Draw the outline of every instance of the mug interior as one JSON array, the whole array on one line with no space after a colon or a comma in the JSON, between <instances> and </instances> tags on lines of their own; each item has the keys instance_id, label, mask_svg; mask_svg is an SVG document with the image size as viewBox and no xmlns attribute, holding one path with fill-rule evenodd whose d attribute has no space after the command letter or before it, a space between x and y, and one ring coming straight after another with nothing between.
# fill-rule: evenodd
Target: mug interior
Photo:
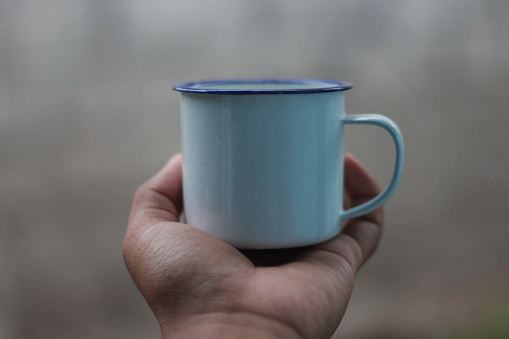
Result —
<instances>
[{"instance_id":1,"label":"mug interior","mask_svg":"<svg viewBox=\"0 0 509 339\"><path fill-rule=\"evenodd\" d=\"M180 92L219 94L269 94L316 93L334 91L343 91L353 88L350 83L335 81L311 79L232 79L228 80L215 80L192 82L177 84L173 89Z\"/></svg>"}]
</instances>

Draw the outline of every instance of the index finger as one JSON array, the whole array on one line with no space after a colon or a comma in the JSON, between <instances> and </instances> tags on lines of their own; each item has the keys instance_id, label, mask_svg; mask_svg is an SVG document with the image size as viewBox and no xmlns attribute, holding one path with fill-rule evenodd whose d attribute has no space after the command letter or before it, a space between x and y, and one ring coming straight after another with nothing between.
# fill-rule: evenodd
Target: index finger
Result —
<instances>
[{"instance_id":1,"label":"index finger","mask_svg":"<svg viewBox=\"0 0 509 339\"><path fill-rule=\"evenodd\" d=\"M342 232L334 238L326 242L311 247L300 259L304 259L308 262L319 262L327 264L334 271L339 267L345 268L345 264L347 265L351 274L354 274L372 254L376 248L382 233L383 213L382 207L365 215L350 220L345 224ZM379 192L379 188L375 180L368 172L355 158L350 155L345 155L345 188L350 199L353 204L359 204L368 200L376 196Z\"/></svg>"},{"instance_id":2,"label":"index finger","mask_svg":"<svg viewBox=\"0 0 509 339\"><path fill-rule=\"evenodd\" d=\"M357 258L356 271L371 256L377 247L382 234L383 220L383 209L381 207L373 211L350 220L345 223L342 233L343 236L348 236L353 242L354 247L356 248L358 253ZM363 166L359 161L349 154L345 155L345 190L349 198L351 205L355 206L372 199L380 193L380 188L376 181Z\"/></svg>"}]
</instances>

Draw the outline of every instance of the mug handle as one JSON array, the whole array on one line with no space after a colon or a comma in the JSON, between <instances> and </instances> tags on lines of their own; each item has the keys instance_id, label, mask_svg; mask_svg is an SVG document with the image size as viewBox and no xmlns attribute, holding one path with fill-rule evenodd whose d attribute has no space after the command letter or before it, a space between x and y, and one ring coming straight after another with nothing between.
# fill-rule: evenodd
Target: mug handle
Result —
<instances>
[{"instance_id":1,"label":"mug handle","mask_svg":"<svg viewBox=\"0 0 509 339\"><path fill-rule=\"evenodd\" d=\"M342 212L341 219L347 219L354 218L372 211L380 207L393 195L400 180L402 172L404 159L404 145L401 133L397 125L391 120L383 115L375 114L360 114L356 115L350 115L344 116L342 120L344 124L367 124L379 126L387 130L393 139L396 149L396 155L394 171L392 178L385 190L375 197L373 199Z\"/></svg>"}]
</instances>

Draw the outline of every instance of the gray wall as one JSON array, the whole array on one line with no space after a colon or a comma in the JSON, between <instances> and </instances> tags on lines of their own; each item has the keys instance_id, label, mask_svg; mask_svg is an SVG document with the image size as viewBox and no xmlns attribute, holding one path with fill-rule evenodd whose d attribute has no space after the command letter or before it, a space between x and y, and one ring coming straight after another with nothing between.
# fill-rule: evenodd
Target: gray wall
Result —
<instances>
[{"instance_id":1,"label":"gray wall","mask_svg":"<svg viewBox=\"0 0 509 339\"><path fill-rule=\"evenodd\" d=\"M122 264L121 245L133 190L180 149L179 96L170 89L175 82L220 77L310 77L351 81L355 88L347 94L347 110L351 113L383 113L398 122L404 134L408 151L405 173L400 189L387 206L385 234L376 256L360 272L350 307L338 332L345 338L393 338L432 333L445 329L475 326L480 314L487 314L501 295L507 296L509 283L507 206L509 159L509 1L457 0L311 1L299 0L273 1L223 0L195 1L49 1L0 0L0 338L147 338L160 336L157 325ZM360 157L384 184L389 180L393 153L389 137L373 127L349 127L346 147Z\"/></svg>"}]
</instances>

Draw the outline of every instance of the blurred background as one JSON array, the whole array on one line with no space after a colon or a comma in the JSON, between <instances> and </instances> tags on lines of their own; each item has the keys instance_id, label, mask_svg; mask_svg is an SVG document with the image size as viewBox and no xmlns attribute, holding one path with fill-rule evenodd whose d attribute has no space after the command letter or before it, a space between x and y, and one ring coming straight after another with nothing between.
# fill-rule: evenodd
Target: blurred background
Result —
<instances>
[{"instance_id":1,"label":"blurred background","mask_svg":"<svg viewBox=\"0 0 509 339\"><path fill-rule=\"evenodd\" d=\"M126 271L120 252L133 191L180 149L179 95L171 89L176 82L229 77L312 77L352 82L355 88L347 93L347 113L383 113L398 123L405 137L408 157L400 189L386 207L386 228L378 252L360 272L348 311L335 338L508 338L509 328L509 232L507 210L509 187L509 2L502 0L360 0L313 1L297 0L259 1L238 0L174 1L0 0L0 338L156 338L160 335L156 321ZM347 129L347 149L363 160L383 185L389 181L394 157L391 140L381 128L354 126Z\"/></svg>"}]
</instances>

